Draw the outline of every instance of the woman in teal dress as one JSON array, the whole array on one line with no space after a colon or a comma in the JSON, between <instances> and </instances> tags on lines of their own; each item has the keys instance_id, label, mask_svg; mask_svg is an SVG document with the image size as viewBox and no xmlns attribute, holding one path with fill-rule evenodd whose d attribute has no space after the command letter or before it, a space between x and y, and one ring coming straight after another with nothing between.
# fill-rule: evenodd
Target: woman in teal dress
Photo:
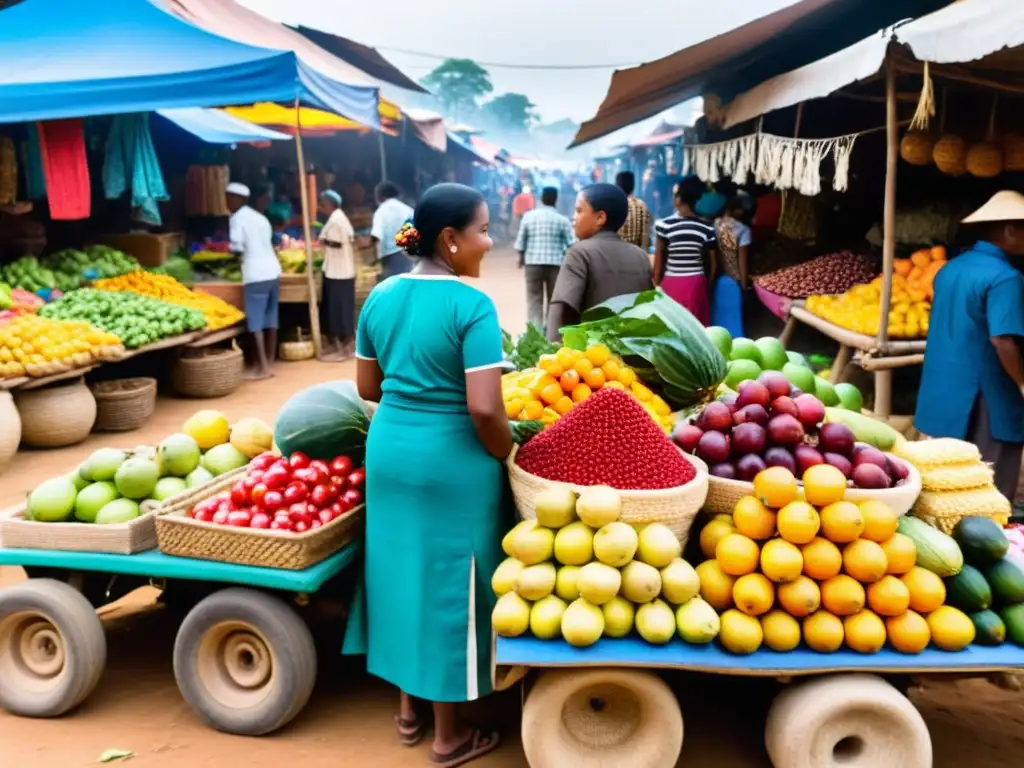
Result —
<instances>
[{"instance_id":1,"label":"woman in teal dress","mask_svg":"<svg viewBox=\"0 0 1024 768\"><path fill-rule=\"evenodd\" d=\"M412 747L426 735L429 714L418 702L431 702L435 729L430 760L433 765L456 767L496 748L500 736L471 728L457 718L456 703L478 699L492 691L491 575L501 559L503 461L511 451L512 441L500 391L502 352L498 318L491 298L458 278L479 276L480 262L493 243L488 235L488 208L479 192L458 184L440 184L426 191L415 211L413 226L398 235L411 255L420 257L412 272L387 279L372 291L362 310L357 331L357 385L362 398L381 403L371 422L367 446L367 511L365 557L365 622L354 621L346 651L365 650L369 672L396 685L401 693L397 723L400 740Z\"/></svg>"}]
</instances>

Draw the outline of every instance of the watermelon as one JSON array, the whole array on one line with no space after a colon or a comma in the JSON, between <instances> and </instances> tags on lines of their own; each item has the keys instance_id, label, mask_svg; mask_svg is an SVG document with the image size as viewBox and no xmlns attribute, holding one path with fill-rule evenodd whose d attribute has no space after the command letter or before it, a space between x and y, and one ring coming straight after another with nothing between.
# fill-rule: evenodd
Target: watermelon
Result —
<instances>
[{"instance_id":1,"label":"watermelon","mask_svg":"<svg viewBox=\"0 0 1024 768\"><path fill-rule=\"evenodd\" d=\"M280 408L275 425L274 440L284 456L300 451L313 459L329 460L344 454L358 464L363 461L370 414L352 381L334 381L313 386L295 394Z\"/></svg>"}]
</instances>

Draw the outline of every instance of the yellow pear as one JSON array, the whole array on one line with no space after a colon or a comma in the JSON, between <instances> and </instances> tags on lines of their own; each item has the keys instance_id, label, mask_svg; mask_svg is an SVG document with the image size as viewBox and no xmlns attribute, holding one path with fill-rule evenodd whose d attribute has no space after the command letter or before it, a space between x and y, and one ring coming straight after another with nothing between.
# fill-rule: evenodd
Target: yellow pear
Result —
<instances>
[{"instance_id":1,"label":"yellow pear","mask_svg":"<svg viewBox=\"0 0 1024 768\"><path fill-rule=\"evenodd\" d=\"M549 562L523 567L516 582L516 591L524 600L535 601L540 600L551 594L555 586L556 578L555 566Z\"/></svg>"},{"instance_id":2,"label":"yellow pear","mask_svg":"<svg viewBox=\"0 0 1024 768\"><path fill-rule=\"evenodd\" d=\"M601 609L583 598L579 598L568 606L562 616L561 629L563 638L571 645L575 647L586 647L594 644L603 634L605 627L604 617Z\"/></svg>"},{"instance_id":3,"label":"yellow pear","mask_svg":"<svg viewBox=\"0 0 1024 768\"><path fill-rule=\"evenodd\" d=\"M593 559L593 531L583 523L576 521L560 529L555 536L554 543L554 555L556 560L564 565L582 566L589 562Z\"/></svg>"},{"instance_id":4,"label":"yellow pear","mask_svg":"<svg viewBox=\"0 0 1024 768\"><path fill-rule=\"evenodd\" d=\"M677 629L676 617L671 608L663 600L656 600L638 607L634 621L638 632L644 640L651 644L660 645L666 644L675 636Z\"/></svg>"},{"instance_id":5,"label":"yellow pear","mask_svg":"<svg viewBox=\"0 0 1024 768\"><path fill-rule=\"evenodd\" d=\"M621 575L618 570L602 563L594 562L582 567L578 575L577 584L580 596L595 605L603 605L617 595L621 585Z\"/></svg>"},{"instance_id":6,"label":"yellow pear","mask_svg":"<svg viewBox=\"0 0 1024 768\"><path fill-rule=\"evenodd\" d=\"M554 529L559 529L570 524L575 518L576 497L572 490L563 486L552 486L541 491L535 498L536 519L543 526Z\"/></svg>"},{"instance_id":7,"label":"yellow pear","mask_svg":"<svg viewBox=\"0 0 1024 768\"><path fill-rule=\"evenodd\" d=\"M598 528L618 520L621 513L621 498L618 491L608 486L592 486L584 489L577 500L576 509L577 514L582 521L593 528Z\"/></svg>"},{"instance_id":8,"label":"yellow pear","mask_svg":"<svg viewBox=\"0 0 1024 768\"><path fill-rule=\"evenodd\" d=\"M555 594L563 600L567 602L571 602L579 597L578 579L581 568L575 566L562 566L557 572L556 577Z\"/></svg>"},{"instance_id":9,"label":"yellow pear","mask_svg":"<svg viewBox=\"0 0 1024 768\"><path fill-rule=\"evenodd\" d=\"M627 599L638 604L648 603L658 597L662 589L662 583L659 571L652 566L638 561L634 561L626 565L621 572L622 580L621 593Z\"/></svg>"},{"instance_id":10,"label":"yellow pear","mask_svg":"<svg viewBox=\"0 0 1024 768\"><path fill-rule=\"evenodd\" d=\"M531 633L539 639L553 639L560 634L563 615L567 607L565 602L553 595L548 595L533 605L530 614L529 624Z\"/></svg>"},{"instance_id":11,"label":"yellow pear","mask_svg":"<svg viewBox=\"0 0 1024 768\"><path fill-rule=\"evenodd\" d=\"M680 542L671 529L661 523L653 523L645 526L639 531L636 558L641 561L656 568L664 568L681 555L682 550Z\"/></svg>"},{"instance_id":12,"label":"yellow pear","mask_svg":"<svg viewBox=\"0 0 1024 768\"><path fill-rule=\"evenodd\" d=\"M505 594L514 590L517 579L525 566L520 561L510 557L503 561L494 572L491 581L491 586L497 597L500 597Z\"/></svg>"},{"instance_id":13,"label":"yellow pear","mask_svg":"<svg viewBox=\"0 0 1024 768\"><path fill-rule=\"evenodd\" d=\"M612 638L619 638L624 637L632 631L634 624L635 609L632 603L621 597L616 597L602 606L605 625L604 636Z\"/></svg>"},{"instance_id":14,"label":"yellow pear","mask_svg":"<svg viewBox=\"0 0 1024 768\"><path fill-rule=\"evenodd\" d=\"M531 608L529 604L514 592L510 592L499 598L492 613L492 627L497 634L504 637L517 637L523 634L529 628Z\"/></svg>"},{"instance_id":15,"label":"yellow pear","mask_svg":"<svg viewBox=\"0 0 1024 768\"><path fill-rule=\"evenodd\" d=\"M678 605L684 604L700 592L700 579L695 569L686 561L681 558L676 558L661 570L662 596L671 603Z\"/></svg>"},{"instance_id":16,"label":"yellow pear","mask_svg":"<svg viewBox=\"0 0 1024 768\"><path fill-rule=\"evenodd\" d=\"M637 549L638 537L636 532L630 525L620 522L612 522L602 527L595 533L593 544L595 557L601 562L612 567L621 568L632 560Z\"/></svg>"}]
</instances>

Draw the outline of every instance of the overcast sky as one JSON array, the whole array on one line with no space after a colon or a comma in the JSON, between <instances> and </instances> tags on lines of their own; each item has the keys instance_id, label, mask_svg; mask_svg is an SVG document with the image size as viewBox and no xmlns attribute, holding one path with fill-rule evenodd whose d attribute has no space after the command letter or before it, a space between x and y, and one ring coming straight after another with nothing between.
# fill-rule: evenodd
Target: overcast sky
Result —
<instances>
[{"instance_id":1,"label":"overcast sky","mask_svg":"<svg viewBox=\"0 0 1024 768\"><path fill-rule=\"evenodd\" d=\"M712 5L694 0L509 0L339 0L240 0L245 5L278 21L320 28L377 48L393 63L418 81L446 57L469 58L482 62L555 65L633 65L653 60L797 2L793 0L717 0ZM605 95L614 66L591 70L527 70L488 66L496 92L525 92L536 104L545 122L567 117L580 121L592 117ZM396 48L436 55L433 59L396 52Z\"/></svg>"}]
</instances>

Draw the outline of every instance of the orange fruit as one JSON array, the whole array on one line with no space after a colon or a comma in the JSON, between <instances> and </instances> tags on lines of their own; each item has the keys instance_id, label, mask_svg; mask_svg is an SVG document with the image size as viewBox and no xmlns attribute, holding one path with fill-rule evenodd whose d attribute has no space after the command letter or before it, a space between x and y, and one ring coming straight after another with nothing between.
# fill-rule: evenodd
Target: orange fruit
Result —
<instances>
[{"instance_id":1,"label":"orange fruit","mask_svg":"<svg viewBox=\"0 0 1024 768\"><path fill-rule=\"evenodd\" d=\"M585 356L589 359L592 364L599 367L609 361L611 354L607 346L603 344L596 344L588 347L585 352Z\"/></svg>"},{"instance_id":2,"label":"orange fruit","mask_svg":"<svg viewBox=\"0 0 1024 768\"><path fill-rule=\"evenodd\" d=\"M757 568L760 554L758 546L751 538L738 533L732 533L723 537L716 546L716 559L724 572L732 576L741 576L753 573Z\"/></svg>"},{"instance_id":3,"label":"orange fruit","mask_svg":"<svg viewBox=\"0 0 1024 768\"><path fill-rule=\"evenodd\" d=\"M562 373L559 382L564 392L572 392L581 380L579 373L572 369L571 369Z\"/></svg>"},{"instance_id":4,"label":"orange fruit","mask_svg":"<svg viewBox=\"0 0 1024 768\"><path fill-rule=\"evenodd\" d=\"M760 616L769 611L774 603L775 592L772 584L764 575L757 573L750 573L737 579L733 587L732 597L736 607L743 613L749 616Z\"/></svg>"},{"instance_id":5,"label":"orange fruit","mask_svg":"<svg viewBox=\"0 0 1024 768\"><path fill-rule=\"evenodd\" d=\"M847 486L847 479L839 469L827 464L821 464L810 467L806 470L803 476L804 495L810 504L820 507L829 505L842 500L844 498Z\"/></svg>"},{"instance_id":6,"label":"orange fruit","mask_svg":"<svg viewBox=\"0 0 1024 768\"><path fill-rule=\"evenodd\" d=\"M557 384L558 380L555 376L545 373L540 373L533 378L530 382L528 388L535 395L539 396L542 391L553 384Z\"/></svg>"},{"instance_id":7,"label":"orange fruit","mask_svg":"<svg viewBox=\"0 0 1024 768\"><path fill-rule=\"evenodd\" d=\"M574 403L570 397L563 395L553 406L555 411L560 415L564 415L573 409Z\"/></svg>"},{"instance_id":8,"label":"orange fruit","mask_svg":"<svg viewBox=\"0 0 1024 768\"><path fill-rule=\"evenodd\" d=\"M891 574L900 575L907 573L913 568L916 562L916 543L909 537L900 533L895 533L888 541L881 542L881 546L886 555L888 565L887 572Z\"/></svg>"},{"instance_id":9,"label":"orange fruit","mask_svg":"<svg viewBox=\"0 0 1024 768\"><path fill-rule=\"evenodd\" d=\"M850 576L841 574L830 579L821 584L821 594L822 604L826 610L838 616L846 616L851 615L863 609L866 598L863 586Z\"/></svg>"},{"instance_id":10,"label":"orange fruit","mask_svg":"<svg viewBox=\"0 0 1024 768\"><path fill-rule=\"evenodd\" d=\"M716 555L716 550L718 542L723 538L728 535L737 531L731 521L726 523L724 520L711 520L701 531L699 541L701 550L706 559L714 559Z\"/></svg>"},{"instance_id":11,"label":"orange fruit","mask_svg":"<svg viewBox=\"0 0 1024 768\"><path fill-rule=\"evenodd\" d=\"M581 378L585 378L588 373L594 368L594 364L587 358L584 357L579 359L574 363L573 368Z\"/></svg>"},{"instance_id":12,"label":"orange fruit","mask_svg":"<svg viewBox=\"0 0 1024 768\"><path fill-rule=\"evenodd\" d=\"M796 479L790 471L783 467L770 467L757 474L753 482L755 496L761 500L765 505L774 509L780 509L797 498L798 488Z\"/></svg>"},{"instance_id":13,"label":"orange fruit","mask_svg":"<svg viewBox=\"0 0 1024 768\"><path fill-rule=\"evenodd\" d=\"M585 374L584 379L585 383L593 390L598 390L604 387L606 380L605 374L603 372L600 368L593 368Z\"/></svg>"},{"instance_id":14,"label":"orange fruit","mask_svg":"<svg viewBox=\"0 0 1024 768\"><path fill-rule=\"evenodd\" d=\"M564 393L561 385L556 382L555 383L546 385L539 393L541 401L548 405L554 405L557 401L563 397Z\"/></svg>"},{"instance_id":15,"label":"orange fruit","mask_svg":"<svg viewBox=\"0 0 1024 768\"><path fill-rule=\"evenodd\" d=\"M885 620L888 639L893 648L901 653L912 654L917 654L923 651L928 645L931 639L931 632L927 621L919 614L912 610L908 610L900 616L892 617Z\"/></svg>"},{"instance_id":16,"label":"orange fruit","mask_svg":"<svg viewBox=\"0 0 1024 768\"><path fill-rule=\"evenodd\" d=\"M818 581L824 581L838 575L842 568L842 555L840 550L831 542L821 537L817 537L801 548L804 564L803 573L807 576Z\"/></svg>"},{"instance_id":17,"label":"orange fruit","mask_svg":"<svg viewBox=\"0 0 1024 768\"><path fill-rule=\"evenodd\" d=\"M544 404L535 400L530 400L524 406L521 418L527 420L536 420L540 419L544 410Z\"/></svg>"},{"instance_id":18,"label":"orange fruit","mask_svg":"<svg viewBox=\"0 0 1024 768\"><path fill-rule=\"evenodd\" d=\"M733 524L738 532L755 540L766 540L774 536L776 529L776 514L770 510L755 496L744 496L737 503L733 511Z\"/></svg>"},{"instance_id":19,"label":"orange fruit","mask_svg":"<svg viewBox=\"0 0 1024 768\"><path fill-rule=\"evenodd\" d=\"M862 610L856 614L846 617L843 622L845 642L848 647L856 652L868 654L875 653L881 650L887 640L886 628L882 619L870 610Z\"/></svg>"},{"instance_id":20,"label":"orange fruit","mask_svg":"<svg viewBox=\"0 0 1024 768\"><path fill-rule=\"evenodd\" d=\"M803 559L799 548L785 540L776 538L766 542L763 546L760 557L761 571L770 581L777 583L786 583L794 581L801 575L803 564Z\"/></svg>"},{"instance_id":21,"label":"orange fruit","mask_svg":"<svg viewBox=\"0 0 1024 768\"><path fill-rule=\"evenodd\" d=\"M782 538L794 544L802 545L811 542L816 536L820 527L820 518L817 511L807 502L793 501L783 507L778 513L776 523L779 534Z\"/></svg>"},{"instance_id":22,"label":"orange fruit","mask_svg":"<svg viewBox=\"0 0 1024 768\"><path fill-rule=\"evenodd\" d=\"M617 373L617 379L625 388L629 389L631 386L637 379L635 371L628 367L623 365L619 369Z\"/></svg>"},{"instance_id":23,"label":"orange fruit","mask_svg":"<svg viewBox=\"0 0 1024 768\"><path fill-rule=\"evenodd\" d=\"M893 617L900 616L908 610L910 603L910 593L906 585L899 579L891 575L886 575L880 580L870 585L866 590L867 604L875 613L885 617Z\"/></svg>"},{"instance_id":24,"label":"orange fruit","mask_svg":"<svg viewBox=\"0 0 1024 768\"><path fill-rule=\"evenodd\" d=\"M591 388L585 384L579 384L572 390L572 398L575 403L583 402L585 400L592 394Z\"/></svg>"},{"instance_id":25,"label":"orange fruit","mask_svg":"<svg viewBox=\"0 0 1024 768\"><path fill-rule=\"evenodd\" d=\"M951 606L941 606L927 616L926 619L930 630L932 642L936 647L946 651L961 651L974 640L976 635L976 629L971 619L964 613L958 609Z\"/></svg>"},{"instance_id":26,"label":"orange fruit","mask_svg":"<svg viewBox=\"0 0 1024 768\"><path fill-rule=\"evenodd\" d=\"M898 516L885 502L877 500L866 500L859 503L858 506L864 519L864 529L861 536L872 541L881 543L890 539L897 532Z\"/></svg>"},{"instance_id":27,"label":"orange fruit","mask_svg":"<svg viewBox=\"0 0 1024 768\"><path fill-rule=\"evenodd\" d=\"M838 617L823 610L819 610L803 620L802 627L804 641L811 649L821 653L831 653L837 651L842 646L844 639L844 629L842 621Z\"/></svg>"},{"instance_id":28,"label":"orange fruit","mask_svg":"<svg viewBox=\"0 0 1024 768\"><path fill-rule=\"evenodd\" d=\"M858 539L847 545L843 550L843 563L845 572L862 583L873 583L878 581L886 574L887 566L887 560L884 552L879 544L866 539Z\"/></svg>"},{"instance_id":29,"label":"orange fruit","mask_svg":"<svg viewBox=\"0 0 1024 768\"><path fill-rule=\"evenodd\" d=\"M821 602L821 596L819 587L814 581L804 575L793 581L785 584L780 584L777 589L777 599L780 606L794 617L801 618L809 615L819 609Z\"/></svg>"},{"instance_id":30,"label":"orange fruit","mask_svg":"<svg viewBox=\"0 0 1024 768\"><path fill-rule=\"evenodd\" d=\"M732 592L736 579L723 571L717 560L710 559L698 565L695 569L699 577L701 597L717 611L721 613L732 607Z\"/></svg>"},{"instance_id":31,"label":"orange fruit","mask_svg":"<svg viewBox=\"0 0 1024 768\"><path fill-rule=\"evenodd\" d=\"M820 511L821 525L821 534L827 539L835 543L847 543L856 540L864 529L864 519L858 507L851 502L839 501L828 505Z\"/></svg>"},{"instance_id":32,"label":"orange fruit","mask_svg":"<svg viewBox=\"0 0 1024 768\"><path fill-rule=\"evenodd\" d=\"M653 396L653 392L647 386L637 380L631 384L630 389L631 392L639 401L644 402L652 400Z\"/></svg>"},{"instance_id":33,"label":"orange fruit","mask_svg":"<svg viewBox=\"0 0 1024 768\"><path fill-rule=\"evenodd\" d=\"M625 391L626 387L621 383L622 382L609 380L605 384L603 388L616 389L621 391Z\"/></svg>"},{"instance_id":34,"label":"orange fruit","mask_svg":"<svg viewBox=\"0 0 1024 768\"><path fill-rule=\"evenodd\" d=\"M563 375L564 367L558 360L556 355L550 354L540 355L538 360L537 367L541 370L555 377Z\"/></svg>"},{"instance_id":35,"label":"orange fruit","mask_svg":"<svg viewBox=\"0 0 1024 768\"><path fill-rule=\"evenodd\" d=\"M614 359L610 359L600 366L602 371L608 381L616 381L621 367L620 363Z\"/></svg>"},{"instance_id":36,"label":"orange fruit","mask_svg":"<svg viewBox=\"0 0 1024 768\"><path fill-rule=\"evenodd\" d=\"M513 399L505 402L505 409L507 418L513 420L517 418L522 409L522 401L518 399Z\"/></svg>"},{"instance_id":37,"label":"orange fruit","mask_svg":"<svg viewBox=\"0 0 1024 768\"><path fill-rule=\"evenodd\" d=\"M775 609L760 618L763 635L764 644L778 652L789 652L799 645L801 638L801 627L797 620L784 611Z\"/></svg>"},{"instance_id":38,"label":"orange fruit","mask_svg":"<svg viewBox=\"0 0 1024 768\"><path fill-rule=\"evenodd\" d=\"M901 580L908 589L910 596L910 609L923 614L928 614L942 606L946 598L946 591L945 586L941 578L932 572L920 567L916 566L901 577Z\"/></svg>"},{"instance_id":39,"label":"orange fruit","mask_svg":"<svg viewBox=\"0 0 1024 768\"><path fill-rule=\"evenodd\" d=\"M576 362L583 356L583 353L567 347L561 347L555 354L555 358L559 365L565 370L572 368Z\"/></svg>"}]
</instances>

